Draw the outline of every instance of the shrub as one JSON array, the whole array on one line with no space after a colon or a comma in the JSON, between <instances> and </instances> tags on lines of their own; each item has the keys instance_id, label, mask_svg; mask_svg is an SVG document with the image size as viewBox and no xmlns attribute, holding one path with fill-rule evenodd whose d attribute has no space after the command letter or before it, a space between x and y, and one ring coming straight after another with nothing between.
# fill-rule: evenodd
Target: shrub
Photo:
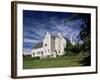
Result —
<instances>
[{"instance_id":1,"label":"shrub","mask_svg":"<svg viewBox=\"0 0 100 80\"><path fill-rule=\"evenodd\" d=\"M36 57L30 57L26 58L28 57L22 59L27 60L39 60L41 58L38 56Z\"/></svg>"},{"instance_id":2,"label":"shrub","mask_svg":"<svg viewBox=\"0 0 100 80\"><path fill-rule=\"evenodd\" d=\"M39 60L41 58L38 56L36 57L32 57L32 60Z\"/></svg>"}]
</instances>

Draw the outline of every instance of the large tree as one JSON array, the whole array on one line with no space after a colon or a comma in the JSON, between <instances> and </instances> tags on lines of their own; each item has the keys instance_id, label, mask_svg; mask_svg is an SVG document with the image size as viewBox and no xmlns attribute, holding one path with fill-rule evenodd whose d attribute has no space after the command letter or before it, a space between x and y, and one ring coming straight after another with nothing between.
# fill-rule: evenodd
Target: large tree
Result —
<instances>
[{"instance_id":1,"label":"large tree","mask_svg":"<svg viewBox=\"0 0 100 80\"><path fill-rule=\"evenodd\" d=\"M76 20L80 18L81 20L82 18L82 23L80 27L80 31L78 37L79 41L78 39L79 43L81 41L83 42L81 49L82 50L83 50L85 54L85 52L88 53L88 56L86 57L81 61L80 62L84 65L86 66L87 64L88 66L91 65L91 61L90 63L91 59L90 55L92 54L90 54L91 48L91 15L89 14L76 14L74 15L65 21L67 22ZM80 45L81 44L79 44L79 45Z\"/></svg>"},{"instance_id":2,"label":"large tree","mask_svg":"<svg viewBox=\"0 0 100 80\"><path fill-rule=\"evenodd\" d=\"M90 38L91 40L91 19L90 14L87 14L83 13L85 14L81 13L79 14L74 14L66 20L66 23L76 21L79 19L83 20L82 21L81 25L80 26L80 31L78 37L77 35L78 41L78 43L83 42L83 47L82 48L87 51L90 51L91 45L90 47L91 42Z\"/></svg>"}]
</instances>

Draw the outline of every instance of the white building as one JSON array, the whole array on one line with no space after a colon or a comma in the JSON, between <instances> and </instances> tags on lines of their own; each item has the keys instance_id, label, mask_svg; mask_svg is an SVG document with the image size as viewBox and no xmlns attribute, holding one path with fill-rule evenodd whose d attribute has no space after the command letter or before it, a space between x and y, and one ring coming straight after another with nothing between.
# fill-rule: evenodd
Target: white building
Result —
<instances>
[{"instance_id":1,"label":"white building","mask_svg":"<svg viewBox=\"0 0 100 80\"><path fill-rule=\"evenodd\" d=\"M66 43L66 39L60 34L62 33L58 33L58 36L54 37L56 36L52 36L49 32L47 32L43 40L43 42L38 43L34 46L32 50L32 55L31 53L32 57L37 57L37 56L41 58L48 58L46 57L54 58L58 56L64 55L64 48L65 48L67 44Z\"/></svg>"}]
</instances>

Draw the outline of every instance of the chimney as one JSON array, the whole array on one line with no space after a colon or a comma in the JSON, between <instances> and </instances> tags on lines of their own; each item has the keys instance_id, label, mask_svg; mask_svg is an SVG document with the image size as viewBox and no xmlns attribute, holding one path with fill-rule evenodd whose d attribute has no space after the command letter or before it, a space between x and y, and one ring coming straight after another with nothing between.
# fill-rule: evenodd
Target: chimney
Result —
<instances>
[{"instance_id":1,"label":"chimney","mask_svg":"<svg viewBox=\"0 0 100 80\"><path fill-rule=\"evenodd\" d=\"M51 33L47 32L46 35L47 33L47 35Z\"/></svg>"},{"instance_id":2,"label":"chimney","mask_svg":"<svg viewBox=\"0 0 100 80\"><path fill-rule=\"evenodd\" d=\"M72 45L75 45L75 42L73 41L73 37L72 34L70 40Z\"/></svg>"},{"instance_id":3,"label":"chimney","mask_svg":"<svg viewBox=\"0 0 100 80\"><path fill-rule=\"evenodd\" d=\"M61 37L61 33L58 33L58 36Z\"/></svg>"}]
</instances>

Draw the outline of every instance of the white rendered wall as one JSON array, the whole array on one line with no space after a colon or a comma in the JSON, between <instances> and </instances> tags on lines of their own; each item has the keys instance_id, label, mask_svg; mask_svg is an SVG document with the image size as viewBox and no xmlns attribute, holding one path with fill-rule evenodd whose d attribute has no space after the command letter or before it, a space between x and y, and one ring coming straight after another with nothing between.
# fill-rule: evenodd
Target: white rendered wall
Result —
<instances>
[{"instance_id":1,"label":"white rendered wall","mask_svg":"<svg viewBox=\"0 0 100 80\"><path fill-rule=\"evenodd\" d=\"M43 46L42 48L34 49L32 51L32 57L38 56L42 56L40 52L40 54L37 53L42 51L43 53L44 51ZM35 55L33 55L34 52Z\"/></svg>"},{"instance_id":2,"label":"white rendered wall","mask_svg":"<svg viewBox=\"0 0 100 80\"><path fill-rule=\"evenodd\" d=\"M43 41L43 46L45 54L48 55L50 55L51 51L51 34L47 33ZM47 46L44 45L47 44ZM49 49L49 53L48 51ZM45 51L46 51L47 52L45 52Z\"/></svg>"}]
</instances>

